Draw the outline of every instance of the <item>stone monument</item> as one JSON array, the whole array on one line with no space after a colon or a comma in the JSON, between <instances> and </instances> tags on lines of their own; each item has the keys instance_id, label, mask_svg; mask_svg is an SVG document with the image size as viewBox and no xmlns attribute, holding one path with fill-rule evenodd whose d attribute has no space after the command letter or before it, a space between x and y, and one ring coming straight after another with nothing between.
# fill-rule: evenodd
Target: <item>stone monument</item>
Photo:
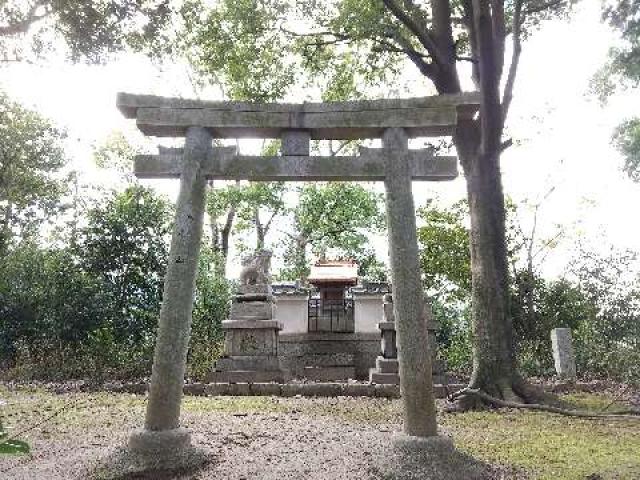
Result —
<instances>
[{"instance_id":1,"label":"stone monument","mask_svg":"<svg viewBox=\"0 0 640 480\"><path fill-rule=\"evenodd\" d=\"M551 331L552 348L556 371L559 377L568 380L576 380L576 369L575 356L572 341L571 328L556 328Z\"/></svg>"},{"instance_id":2,"label":"stone monument","mask_svg":"<svg viewBox=\"0 0 640 480\"><path fill-rule=\"evenodd\" d=\"M396 341L396 328L393 310L393 296L389 293L383 297L383 321L377 324L381 332L381 354L376 358L376 367L370 370L370 382L380 384L392 384L396 385L400 384L398 353ZM429 304L425 299L425 318L427 322L428 336L428 349L430 353L434 383L447 384L445 363L437 358L437 350L436 333L439 327L433 318Z\"/></svg>"},{"instance_id":3,"label":"stone monument","mask_svg":"<svg viewBox=\"0 0 640 480\"><path fill-rule=\"evenodd\" d=\"M271 251L262 250L242 258L242 269L240 274L238 290L232 301L230 317L221 324L225 335L224 354L216 363L211 380L216 382L247 383L275 381L283 381L283 373L280 367L278 356L278 335L283 326L275 319L275 305L272 292L270 271Z\"/></svg>"}]
</instances>

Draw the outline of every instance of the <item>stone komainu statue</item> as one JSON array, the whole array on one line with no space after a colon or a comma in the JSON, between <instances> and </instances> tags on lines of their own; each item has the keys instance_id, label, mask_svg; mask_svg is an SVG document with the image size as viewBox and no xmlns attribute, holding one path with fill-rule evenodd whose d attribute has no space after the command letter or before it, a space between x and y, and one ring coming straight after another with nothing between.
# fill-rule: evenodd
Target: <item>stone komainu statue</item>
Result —
<instances>
[{"instance_id":1,"label":"stone komainu statue","mask_svg":"<svg viewBox=\"0 0 640 480\"><path fill-rule=\"evenodd\" d=\"M239 279L241 285L271 284L270 267L272 252L268 250L261 250L253 253L242 258L241 262L242 266Z\"/></svg>"}]
</instances>

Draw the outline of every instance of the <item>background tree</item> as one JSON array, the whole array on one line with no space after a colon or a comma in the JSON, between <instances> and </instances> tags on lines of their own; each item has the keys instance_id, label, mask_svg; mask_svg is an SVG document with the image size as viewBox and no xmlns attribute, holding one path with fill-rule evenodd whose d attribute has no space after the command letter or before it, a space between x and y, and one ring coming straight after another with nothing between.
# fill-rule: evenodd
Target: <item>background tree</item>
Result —
<instances>
[{"instance_id":1,"label":"background tree","mask_svg":"<svg viewBox=\"0 0 640 480\"><path fill-rule=\"evenodd\" d=\"M14 236L25 238L36 234L40 224L50 219L61 207L60 201L65 189L65 182L60 173L66 162L63 146L64 133L35 111L27 109L0 93L0 258L6 254Z\"/></svg>"},{"instance_id":2,"label":"background tree","mask_svg":"<svg viewBox=\"0 0 640 480\"><path fill-rule=\"evenodd\" d=\"M437 0L426 2L387 0L337 0L329 3L310 0L295 3L286 1L258 2L249 0L245 2L222 2L214 11L228 11L233 3L235 19L252 18L240 23L239 29L253 38L249 41L259 45L267 38L282 35L292 40L290 53L299 55L302 63L312 72L331 72L326 67L350 52L364 79L381 71L397 71L402 60L410 61L440 94L461 93L463 82L459 62L470 62L471 81L481 94L480 117L460 123L453 138L466 178L471 221L472 295L472 320L474 328L474 372L469 386L501 398L537 401L542 393L530 387L518 373L513 346L513 331L508 299L508 270L504 221L505 217L499 158L506 145L502 138L506 117L511 103L523 37L545 19L566 12L570 2L525 1ZM213 55L218 47L212 35L201 40L200 45ZM263 21L258 29L251 29L258 8L267 9L269 15L259 15ZM459 402L461 409L477 404L477 399L464 395ZM301 18L305 19L303 31L292 19ZM507 40L511 41L510 60L506 59ZM258 52L254 62L263 62ZM224 47L234 49L231 41Z\"/></svg>"},{"instance_id":3,"label":"background tree","mask_svg":"<svg viewBox=\"0 0 640 480\"><path fill-rule=\"evenodd\" d=\"M640 182L640 118L634 118L625 121L618 126L615 131L613 137L613 142L619 152L623 155L625 163L623 169L633 181Z\"/></svg>"},{"instance_id":4,"label":"background tree","mask_svg":"<svg viewBox=\"0 0 640 480\"><path fill-rule=\"evenodd\" d=\"M594 322L596 302L579 282L565 278L550 280L543 278L539 271L539 264L533 262L531 252L549 248L549 240L533 236L527 237L519 226L517 208L513 203L508 202L507 239L508 260L513 270L509 286L510 307L514 322L515 352L525 372L534 375L553 375L550 330L559 327L577 328ZM469 309L471 298L471 268L468 244L470 236L468 214L465 202L459 202L445 209L433 201L417 211L424 224L418 228L421 262L427 291L432 295L434 316L439 320L441 328L438 334L443 353L449 366L458 371L468 373L471 342L469 319Z\"/></svg>"},{"instance_id":5,"label":"background tree","mask_svg":"<svg viewBox=\"0 0 640 480\"><path fill-rule=\"evenodd\" d=\"M162 290L164 273L168 256L167 239L170 233L170 222L172 210L167 200L157 196L152 190L139 186L131 186L122 192L112 196L102 205L88 211L88 225L83 229L81 245L82 253L81 257L84 269L91 274L102 279L104 287L111 297L114 320L115 341L136 344L147 341L145 334L155 326Z\"/></svg>"},{"instance_id":6,"label":"background tree","mask_svg":"<svg viewBox=\"0 0 640 480\"><path fill-rule=\"evenodd\" d=\"M238 218L239 220L237 228L240 231L253 229L255 233L255 250L261 250L266 248L265 240L273 225L274 220L280 215L286 212L286 207L284 199L287 188L284 182L251 182L242 191L242 202L238 211Z\"/></svg>"},{"instance_id":7,"label":"background tree","mask_svg":"<svg viewBox=\"0 0 640 480\"><path fill-rule=\"evenodd\" d=\"M617 0L603 3L603 20L620 33L619 45L609 50L609 60L599 71L592 80L593 91L599 96L602 103L606 102L607 98L618 90L626 88L637 88L640 84L640 0ZM625 161L623 168L633 181L640 181L640 117L626 120L619 125L613 135L613 142L623 156Z\"/></svg>"},{"instance_id":8,"label":"background tree","mask_svg":"<svg viewBox=\"0 0 640 480\"><path fill-rule=\"evenodd\" d=\"M21 61L31 53L40 55L53 48L56 39L61 38L66 46L68 57L74 61L85 60L91 62L98 62L104 59L108 54L122 50L128 47L137 50L159 51L171 35L170 28L173 11L172 2L165 0L109 0L100 2L85 0L6 0L0 6L0 61Z\"/></svg>"},{"instance_id":9,"label":"background tree","mask_svg":"<svg viewBox=\"0 0 640 480\"><path fill-rule=\"evenodd\" d=\"M332 255L351 258L359 262L361 269L360 276L368 276L368 269L379 279L380 264L371 260L373 254L369 240L371 234L383 231L385 227L381 196L356 183L335 182L324 184L308 184L301 188L298 203L293 212L293 233L289 233L289 238L285 258L285 268L280 271L281 278L288 280L306 279L309 267L307 259L308 250L321 257L330 250Z\"/></svg>"}]
</instances>

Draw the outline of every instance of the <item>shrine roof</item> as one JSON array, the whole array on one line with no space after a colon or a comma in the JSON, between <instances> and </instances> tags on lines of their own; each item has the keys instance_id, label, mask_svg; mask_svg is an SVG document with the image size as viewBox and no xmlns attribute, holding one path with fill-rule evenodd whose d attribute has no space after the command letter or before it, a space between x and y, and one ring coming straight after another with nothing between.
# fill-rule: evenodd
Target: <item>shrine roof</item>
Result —
<instances>
[{"instance_id":1,"label":"shrine roof","mask_svg":"<svg viewBox=\"0 0 640 480\"><path fill-rule=\"evenodd\" d=\"M352 284L356 284L358 280L358 264L353 261L326 261L319 262L312 266L308 280L312 284L337 283Z\"/></svg>"}]
</instances>

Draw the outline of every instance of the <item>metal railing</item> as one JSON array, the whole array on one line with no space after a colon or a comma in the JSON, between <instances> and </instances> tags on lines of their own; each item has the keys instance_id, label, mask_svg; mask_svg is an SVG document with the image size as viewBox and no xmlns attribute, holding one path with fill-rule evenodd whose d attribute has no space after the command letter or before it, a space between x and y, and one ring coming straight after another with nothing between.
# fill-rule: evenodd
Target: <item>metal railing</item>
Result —
<instances>
[{"instance_id":1,"label":"metal railing","mask_svg":"<svg viewBox=\"0 0 640 480\"><path fill-rule=\"evenodd\" d=\"M309 332L338 332L349 333L354 332L354 306L353 299L349 298L338 300L323 300L319 298L310 298L308 302L308 328Z\"/></svg>"}]
</instances>

